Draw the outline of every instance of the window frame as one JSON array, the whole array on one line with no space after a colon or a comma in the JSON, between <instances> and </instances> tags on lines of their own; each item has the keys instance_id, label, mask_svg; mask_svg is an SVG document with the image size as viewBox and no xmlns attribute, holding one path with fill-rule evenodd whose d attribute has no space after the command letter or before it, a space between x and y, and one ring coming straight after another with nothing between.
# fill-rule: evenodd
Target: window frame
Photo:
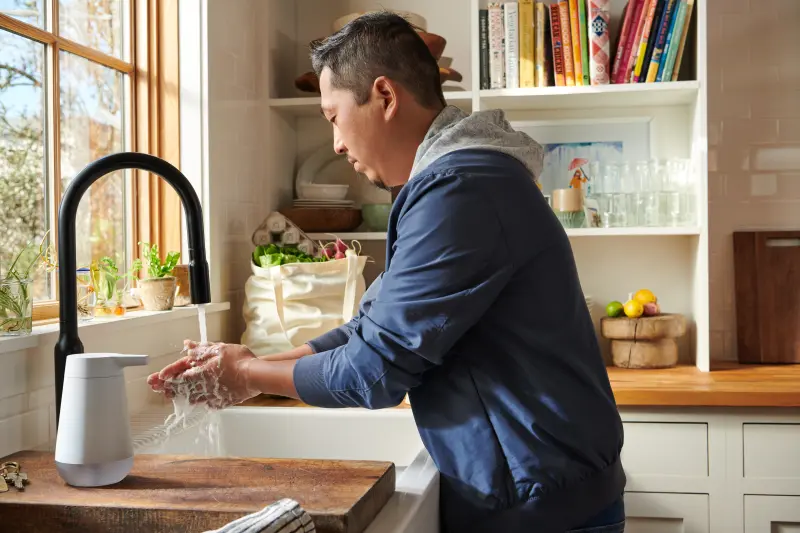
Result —
<instances>
[{"instance_id":1,"label":"window frame","mask_svg":"<svg viewBox=\"0 0 800 533\"><path fill-rule=\"evenodd\" d=\"M59 0L44 0L46 25L44 29L0 13L0 28L45 45L45 119L47 214L51 242L57 243L58 209L61 197L60 140L60 108L59 51L65 51L125 74L125 95L130 97L130 104L125 105L125 149L157 156L180 168L179 37L178 0L128 0L129 62L59 36ZM128 230L128 257L137 257L138 241L157 243L163 255L169 250L182 250L182 207L177 195L168 184L156 176L142 171L133 171L126 179L126 215ZM33 319L36 324L58 319L58 295L57 280L53 274L51 281L55 287L55 300L34 302Z\"/></svg>"}]
</instances>

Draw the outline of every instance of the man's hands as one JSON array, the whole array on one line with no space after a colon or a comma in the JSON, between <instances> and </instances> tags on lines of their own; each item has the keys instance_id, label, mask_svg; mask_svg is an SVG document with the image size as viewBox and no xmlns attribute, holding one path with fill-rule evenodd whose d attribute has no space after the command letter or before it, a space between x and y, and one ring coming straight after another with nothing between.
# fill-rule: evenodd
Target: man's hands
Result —
<instances>
[{"instance_id":1,"label":"man's hands","mask_svg":"<svg viewBox=\"0 0 800 533\"><path fill-rule=\"evenodd\" d=\"M178 396L187 397L191 403L207 403L211 408L220 409L241 403L261 393L254 376L255 366L264 362L257 359L246 346L219 343L199 344L189 341L184 341L186 355L157 373L150 375L147 381L153 390L164 393L169 399Z\"/></svg>"}]
</instances>

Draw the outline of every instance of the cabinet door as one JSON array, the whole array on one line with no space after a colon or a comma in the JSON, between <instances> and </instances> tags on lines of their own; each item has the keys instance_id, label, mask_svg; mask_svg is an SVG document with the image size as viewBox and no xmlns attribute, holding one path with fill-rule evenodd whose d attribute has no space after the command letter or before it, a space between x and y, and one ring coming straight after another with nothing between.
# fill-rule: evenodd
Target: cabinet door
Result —
<instances>
[{"instance_id":1,"label":"cabinet door","mask_svg":"<svg viewBox=\"0 0 800 533\"><path fill-rule=\"evenodd\" d=\"M757 496L745 495L745 533L800 533L800 496Z\"/></svg>"},{"instance_id":2,"label":"cabinet door","mask_svg":"<svg viewBox=\"0 0 800 533\"><path fill-rule=\"evenodd\" d=\"M626 524L625 533L709 533L709 511L708 496L703 494L682 494L660 493L627 492L625 496Z\"/></svg>"}]
</instances>

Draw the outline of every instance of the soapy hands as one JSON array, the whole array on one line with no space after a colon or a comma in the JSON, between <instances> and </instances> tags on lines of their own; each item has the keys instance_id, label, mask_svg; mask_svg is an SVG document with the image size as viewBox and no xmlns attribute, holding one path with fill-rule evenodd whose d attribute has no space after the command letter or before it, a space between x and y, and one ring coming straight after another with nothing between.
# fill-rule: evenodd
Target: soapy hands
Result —
<instances>
[{"instance_id":1,"label":"soapy hands","mask_svg":"<svg viewBox=\"0 0 800 533\"><path fill-rule=\"evenodd\" d=\"M262 393L255 386L251 374L252 366L260 361L246 346L217 343L201 344L186 340L184 344L184 356L160 371L149 376L147 382L154 391L164 393L168 398L185 397L193 404L204 403L213 409L221 409L241 403Z\"/></svg>"}]
</instances>

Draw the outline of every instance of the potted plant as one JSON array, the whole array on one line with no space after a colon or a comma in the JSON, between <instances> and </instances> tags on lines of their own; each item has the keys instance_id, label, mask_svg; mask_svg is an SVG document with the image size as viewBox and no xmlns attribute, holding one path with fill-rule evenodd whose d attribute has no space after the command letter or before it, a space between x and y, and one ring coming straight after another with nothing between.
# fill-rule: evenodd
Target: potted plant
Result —
<instances>
[{"instance_id":1,"label":"potted plant","mask_svg":"<svg viewBox=\"0 0 800 533\"><path fill-rule=\"evenodd\" d=\"M32 312L33 308L32 283L31 275L41 254L42 247L37 251L33 245L27 245L17 254L4 272L0 268L0 336L18 336L31 334L32 328Z\"/></svg>"},{"instance_id":2,"label":"potted plant","mask_svg":"<svg viewBox=\"0 0 800 533\"><path fill-rule=\"evenodd\" d=\"M142 249L142 260L146 268L148 277L139 281L139 295L146 310L155 311L167 311L173 309L176 290L176 279L172 274L180 258L180 253L173 251L168 253L164 261L161 261L157 245L139 242Z\"/></svg>"},{"instance_id":3,"label":"potted plant","mask_svg":"<svg viewBox=\"0 0 800 533\"><path fill-rule=\"evenodd\" d=\"M97 294L97 301L96 314L100 316L123 316L126 311L123 301L123 296L129 287L130 282L142 267L142 262L138 259L134 260L130 269L126 272L121 272L113 259L109 257L104 257L92 265L90 269Z\"/></svg>"}]
</instances>

